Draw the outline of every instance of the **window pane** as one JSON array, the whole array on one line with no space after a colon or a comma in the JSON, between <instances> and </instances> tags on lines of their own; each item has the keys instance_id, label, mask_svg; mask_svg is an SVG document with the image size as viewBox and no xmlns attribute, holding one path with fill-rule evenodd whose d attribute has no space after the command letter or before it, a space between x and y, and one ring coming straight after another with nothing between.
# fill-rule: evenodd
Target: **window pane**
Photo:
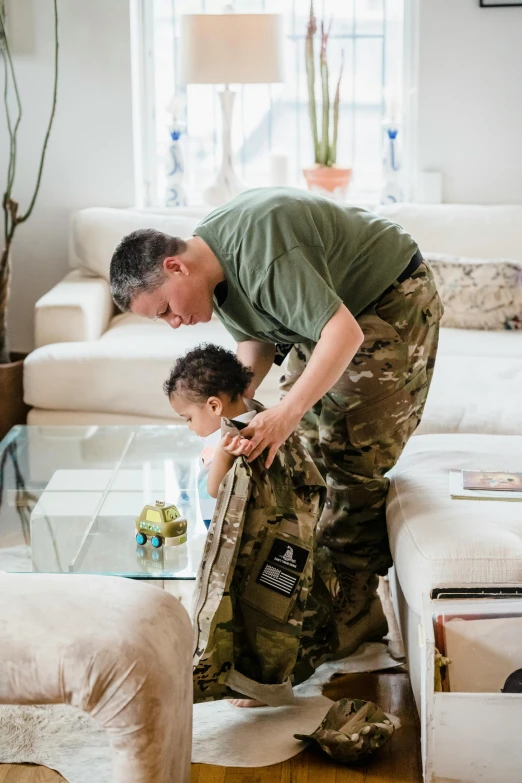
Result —
<instances>
[{"instance_id":1,"label":"window pane","mask_svg":"<svg viewBox=\"0 0 522 783\"><path fill-rule=\"evenodd\" d=\"M326 27L331 23L328 53L330 101L333 101L342 61L343 69L340 98L337 165L353 167L354 173L348 198L377 198L381 180L382 141L382 120L391 99L398 108L401 95L402 33L402 0L325 0L315 3L316 16L324 10ZM233 151L237 172L247 187L270 185L270 155L282 154L288 157L289 184L304 188L303 167L313 165L313 148L310 126L304 49L309 7L307 0L237 0L233 3L236 13L275 12L284 13L286 76L285 85L234 85L236 95L233 120ZM187 127L181 141L185 158L185 182L191 203L200 202L203 189L211 184L220 163L222 135L219 85L178 85L176 79L181 15L185 13L222 13L224 0L148 0L153 6L154 99L150 108L154 113L157 170L151 178L157 182L155 204L163 205L166 182L165 173L172 105L183 106L182 118ZM321 88L318 64L320 38L319 31L315 39L316 77L316 98L319 128L321 123Z\"/></svg>"}]
</instances>

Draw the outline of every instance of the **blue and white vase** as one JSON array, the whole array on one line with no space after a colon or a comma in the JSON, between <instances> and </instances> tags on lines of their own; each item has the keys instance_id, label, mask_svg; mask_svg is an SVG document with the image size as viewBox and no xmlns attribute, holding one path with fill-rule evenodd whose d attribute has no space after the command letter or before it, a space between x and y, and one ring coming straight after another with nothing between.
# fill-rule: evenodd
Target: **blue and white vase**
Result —
<instances>
[{"instance_id":1,"label":"blue and white vase","mask_svg":"<svg viewBox=\"0 0 522 783\"><path fill-rule=\"evenodd\" d=\"M402 191L400 181L400 164L398 152L398 144L397 139L399 131L396 123L388 123L383 123L384 129L383 179L383 184L381 190L380 203L384 204L398 202L403 200Z\"/></svg>"},{"instance_id":2,"label":"blue and white vase","mask_svg":"<svg viewBox=\"0 0 522 783\"><path fill-rule=\"evenodd\" d=\"M182 132L179 128L174 128L169 131L171 139L167 152L166 165L166 186L165 203L167 207L173 207L186 206L187 202L187 198L184 183L184 177L185 167L183 154L179 140Z\"/></svg>"}]
</instances>

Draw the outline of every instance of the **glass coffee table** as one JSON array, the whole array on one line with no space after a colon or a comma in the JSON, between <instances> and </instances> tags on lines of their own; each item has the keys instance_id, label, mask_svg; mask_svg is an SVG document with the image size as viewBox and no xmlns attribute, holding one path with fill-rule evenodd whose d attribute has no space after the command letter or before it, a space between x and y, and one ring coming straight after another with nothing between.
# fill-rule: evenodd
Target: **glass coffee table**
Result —
<instances>
[{"instance_id":1,"label":"glass coffee table","mask_svg":"<svg viewBox=\"0 0 522 783\"><path fill-rule=\"evenodd\" d=\"M197 500L197 476L201 441L184 426L18 426L13 428L0 444L0 572L104 574L151 580L195 580L206 535ZM175 504L188 523L187 542L177 546L154 548L149 542L142 546L136 543L135 521L146 504L154 505L157 500Z\"/></svg>"}]
</instances>

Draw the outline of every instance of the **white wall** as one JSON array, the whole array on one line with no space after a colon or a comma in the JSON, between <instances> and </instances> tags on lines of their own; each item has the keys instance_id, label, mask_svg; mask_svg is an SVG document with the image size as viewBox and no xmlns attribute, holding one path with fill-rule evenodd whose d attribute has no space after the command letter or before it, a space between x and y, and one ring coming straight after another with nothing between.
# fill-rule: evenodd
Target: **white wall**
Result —
<instances>
[{"instance_id":1,"label":"white wall","mask_svg":"<svg viewBox=\"0 0 522 783\"><path fill-rule=\"evenodd\" d=\"M63 276L67 269L68 222L72 211L83 207L99 205L123 207L131 205L134 199L131 89L129 0L59 0L60 26L60 69L57 112L48 150L42 185L35 209L30 219L18 228L13 253L12 293L9 317L10 349L27 352L33 345L33 306L35 301ZM27 205L35 179L38 156L49 115L53 76L53 0L7 0L7 13L11 12L16 67L23 104L23 117L20 129L18 173L13 194L23 208ZM4 190L7 158L7 137L2 106L0 136L0 186Z\"/></svg>"},{"instance_id":2,"label":"white wall","mask_svg":"<svg viewBox=\"0 0 522 783\"><path fill-rule=\"evenodd\" d=\"M474 203L522 203L522 7L504 8L480 8L478 0L418 0L420 13L419 45L418 162L420 170L440 170L443 174L443 200L447 202Z\"/></svg>"}]
</instances>

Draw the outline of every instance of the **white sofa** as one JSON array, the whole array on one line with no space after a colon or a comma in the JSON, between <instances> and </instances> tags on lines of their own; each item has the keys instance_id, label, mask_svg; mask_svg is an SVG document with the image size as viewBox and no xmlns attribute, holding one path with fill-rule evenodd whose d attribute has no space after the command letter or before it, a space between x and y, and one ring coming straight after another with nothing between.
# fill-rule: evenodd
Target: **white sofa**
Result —
<instances>
[{"instance_id":1,"label":"white sofa","mask_svg":"<svg viewBox=\"0 0 522 783\"><path fill-rule=\"evenodd\" d=\"M136 228L151 227L187 237L207 211L187 208L162 212L92 208L80 211L71 218L70 273L35 304L36 348L25 361L25 401L32 406L28 421L32 424L162 423L176 421L161 387L175 358L191 346L208 340L234 349L235 343L217 320L173 331L162 322L151 322L130 314L117 314L109 295L108 274L111 255L120 238ZM419 433L464 432L511 434L522 431L522 407L518 404L522 385L522 331L485 332L472 330L443 329L433 385ZM403 204L379 208L382 212L411 232L424 252L437 252L472 257L504 257L522 262L522 206L424 205ZM267 405L277 402L279 369L274 367L260 389L259 398Z\"/></svg>"}]
</instances>

